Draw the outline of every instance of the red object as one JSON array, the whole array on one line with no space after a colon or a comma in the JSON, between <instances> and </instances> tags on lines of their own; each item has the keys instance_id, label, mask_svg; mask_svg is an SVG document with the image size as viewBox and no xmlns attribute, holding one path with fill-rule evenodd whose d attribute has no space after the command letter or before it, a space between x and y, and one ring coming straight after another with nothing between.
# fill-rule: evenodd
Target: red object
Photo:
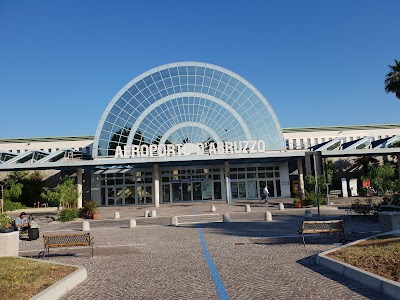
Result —
<instances>
[{"instance_id":1,"label":"red object","mask_svg":"<svg viewBox=\"0 0 400 300\"><path fill-rule=\"evenodd\" d=\"M370 179L366 180L363 180L362 182L362 186L363 188L370 187Z\"/></svg>"}]
</instances>

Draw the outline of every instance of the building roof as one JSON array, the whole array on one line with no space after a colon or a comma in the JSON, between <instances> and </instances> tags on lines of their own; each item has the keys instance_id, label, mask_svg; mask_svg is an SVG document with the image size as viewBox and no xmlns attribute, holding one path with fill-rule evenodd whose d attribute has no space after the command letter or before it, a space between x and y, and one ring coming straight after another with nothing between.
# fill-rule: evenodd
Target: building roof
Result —
<instances>
[{"instance_id":1,"label":"building roof","mask_svg":"<svg viewBox=\"0 0 400 300\"><path fill-rule=\"evenodd\" d=\"M264 140L267 150L279 150L284 149L284 144L282 131L277 118L271 106L265 98L258 90L242 77L224 68L207 63L195 62L180 62L160 66L146 72L133 79L118 92L111 101L104 112L96 131L93 147L93 156L113 156L118 146L135 145L163 144L168 142L174 144L215 142L228 141L233 142L257 140Z\"/></svg>"}]
</instances>

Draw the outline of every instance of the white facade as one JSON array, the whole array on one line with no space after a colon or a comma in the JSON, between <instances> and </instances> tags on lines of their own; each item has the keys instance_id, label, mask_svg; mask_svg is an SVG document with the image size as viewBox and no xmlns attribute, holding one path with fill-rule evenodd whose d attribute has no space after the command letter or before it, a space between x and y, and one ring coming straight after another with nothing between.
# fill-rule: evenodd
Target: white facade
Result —
<instances>
[{"instance_id":1,"label":"white facade","mask_svg":"<svg viewBox=\"0 0 400 300\"><path fill-rule=\"evenodd\" d=\"M344 143L354 141L366 137L370 137L374 140L378 140L398 135L400 135L400 124L386 124L384 125L347 126L323 127L284 128L283 129L283 133L285 141L285 145L286 149L304 149L338 138L342 138Z\"/></svg>"}]
</instances>

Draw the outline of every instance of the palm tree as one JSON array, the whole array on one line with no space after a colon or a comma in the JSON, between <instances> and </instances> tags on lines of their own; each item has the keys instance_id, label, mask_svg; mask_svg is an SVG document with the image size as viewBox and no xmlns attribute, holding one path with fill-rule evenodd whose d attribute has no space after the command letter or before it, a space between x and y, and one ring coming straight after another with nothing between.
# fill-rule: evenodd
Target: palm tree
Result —
<instances>
[{"instance_id":1,"label":"palm tree","mask_svg":"<svg viewBox=\"0 0 400 300\"><path fill-rule=\"evenodd\" d=\"M385 83L385 91L388 93L395 93L396 97L400 99L400 61L399 61L395 59L395 65L393 66L388 65L391 70L386 76Z\"/></svg>"}]
</instances>

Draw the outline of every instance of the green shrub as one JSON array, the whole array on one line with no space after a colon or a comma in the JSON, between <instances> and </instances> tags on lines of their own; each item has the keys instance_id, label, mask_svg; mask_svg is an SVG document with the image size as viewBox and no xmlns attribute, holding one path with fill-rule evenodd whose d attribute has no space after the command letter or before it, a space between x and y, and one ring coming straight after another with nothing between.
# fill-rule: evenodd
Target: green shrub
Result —
<instances>
[{"instance_id":1,"label":"green shrub","mask_svg":"<svg viewBox=\"0 0 400 300\"><path fill-rule=\"evenodd\" d=\"M2 229L11 227L12 221L12 220L7 214L4 214L0 215L0 228Z\"/></svg>"},{"instance_id":2,"label":"green shrub","mask_svg":"<svg viewBox=\"0 0 400 300\"><path fill-rule=\"evenodd\" d=\"M27 207L23 205L19 202L15 202L8 200L4 200L4 208L3 206L4 211L11 211L25 208Z\"/></svg>"},{"instance_id":3,"label":"green shrub","mask_svg":"<svg viewBox=\"0 0 400 300\"><path fill-rule=\"evenodd\" d=\"M302 201L302 205L305 206L309 206L311 205L316 206L317 204L317 200L316 193L312 191L310 192L305 191L305 195L303 200ZM322 196L319 193L318 198L320 206L321 205L326 204L326 198Z\"/></svg>"},{"instance_id":4,"label":"green shrub","mask_svg":"<svg viewBox=\"0 0 400 300\"><path fill-rule=\"evenodd\" d=\"M74 209L65 209L61 211L59 217L61 221L61 222L65 222L72 221L77 218L78 218L78 211Z\"/></svg>"},{"instance_id":5,"label":"green shrub","mask_svg":"<svg viewBox=\"0 0 400 300\"><path fill-rule=\"evenodd\" d=\"M383 198L383 200L380 204L380 205L391 206L400 206L400 194L393 194L395 195L388 196Z\"/></svg>"}]
</instances>

